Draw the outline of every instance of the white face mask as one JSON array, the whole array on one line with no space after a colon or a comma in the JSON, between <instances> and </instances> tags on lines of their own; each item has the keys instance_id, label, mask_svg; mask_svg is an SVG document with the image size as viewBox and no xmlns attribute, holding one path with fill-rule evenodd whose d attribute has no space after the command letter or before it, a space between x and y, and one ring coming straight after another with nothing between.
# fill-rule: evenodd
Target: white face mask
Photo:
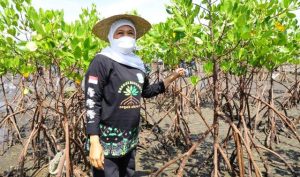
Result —
<instances>
[{"instance_id":1,"label":"white face mask","mask_svg":"<svg viewBox=\"0 0 300 177\"><path fill-rule=\"evenodd\" d=\"M123 54L127 54L132 53L135 48L136 40L134 38L126 36L122 36L124 37L121 37L117 39L113 39L111 42L111 47L115 50Z\"/></svg>"}]
</instances>

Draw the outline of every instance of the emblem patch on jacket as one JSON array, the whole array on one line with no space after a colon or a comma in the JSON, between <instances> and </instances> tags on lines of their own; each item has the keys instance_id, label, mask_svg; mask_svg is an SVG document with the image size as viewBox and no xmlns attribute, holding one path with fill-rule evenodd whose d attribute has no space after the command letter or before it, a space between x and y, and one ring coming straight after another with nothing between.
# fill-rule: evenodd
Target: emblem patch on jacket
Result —
<instances>
[{"instance_id":1,"label":"emblem patch on jacket","mask_svg":"<svg viewBox=\"0 0 300 177\"><path fill-rule=\"evenodd\" d=\"M138 96L141 92L142 88L141 87L138 83L132 81L128 81L121 85L121 86L117 92L123 94L128 97L121 102L119 107L122 109L130 109L139 108L140 106L140 101Z\"/></svg>"}]
</instances>

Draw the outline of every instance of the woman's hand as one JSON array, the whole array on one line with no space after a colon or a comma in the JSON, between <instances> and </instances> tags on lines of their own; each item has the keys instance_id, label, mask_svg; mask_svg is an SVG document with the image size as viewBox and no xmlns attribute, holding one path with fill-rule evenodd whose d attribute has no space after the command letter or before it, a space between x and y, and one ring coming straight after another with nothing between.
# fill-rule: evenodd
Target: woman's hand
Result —
<instances>
[{"instance_id":1,"label":"woman's hand","mask_svg":"<svg viewBox=\"0 0 300 177\"><path fill-rule=\"evenodd\" d=\"M185 69L183 68L177 68L171 75L166 78L165 78L163 82L164 82L165 87L167 87L175 80L180 77L184 76L185 74Z\"/></svg>"},{"instance_id":2,"label":"woman's hand","mask_svg":"<svg viewBox=\"0 0 300 177\"><path fill-rule=\"evenodd\" d=\"M104 153L102 145L100 144L99 137L98 135L91 135L90 138L90 148L89 157L91 165L98 169L104 169Z\"/></svg>"},{"instance_id":3,"label":"woman's hand","mask_svg":"<svg viewBox=\"0 0 300 177\"><path fill-rule=\"evenodd\" d=\"M185 69L183 68L178 68L174 71L178 74L178 77L181 77L185 75Z\"/></svg>"}]
</instances>

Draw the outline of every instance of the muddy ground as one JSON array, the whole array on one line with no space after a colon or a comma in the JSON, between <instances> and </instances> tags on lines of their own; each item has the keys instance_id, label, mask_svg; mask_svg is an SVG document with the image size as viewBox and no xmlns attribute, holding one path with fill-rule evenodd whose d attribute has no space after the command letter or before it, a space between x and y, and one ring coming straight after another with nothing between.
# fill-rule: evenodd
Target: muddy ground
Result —
<instances>
[{"instance_id":1,"label":"muddy ground","mask_svg":"<svg viewBox=\"0 0 300 177\"><path fill-rule=\"evenodd\" d=\"M145 147L139 149L137 157L137 168L138 176L149 176L150 173L154 172L163 166L167 162L173 159L183 152L186 152L172 146L163 146L161 142L149 130L145 130L141 136L141 141ZM185 169L184 176L196 176L203 177L210 176L212 162L211 158L204 162L211 155L213 148L213 138L210 134L198 147L194 154L189 159ZM282 156L294 169L299 177L300 175L300 143L294 138L288 137L286 133L281 132L279 136L280 144L275 144L273 150ZM272 176L277 177L284 176L288 177L292 175L282 161L274 155L268 152L264 152L266 158L270 160L269 165ZM194 114L187 117L191 132L191 136L198 137L196 136L204 132L207 128L197 115ZM160 176L175 176L181 161L179 161L167 168ZM208 107L202 109L203 113L208 119L209 124L212 124L213 116L212 108ZM221 139L224 139L227 134L228 128L226 123L221 121L220 131ZM266 136L262 131L257 131L256 137L258 142L259 141L263 144ZM256 161L258 164L260 169L264 172L264 168L262 163L256 154ZM292 110L293 114L300 115L299 107ZM230 176L228 173L224 172L224 165L221 166L223 172L221 176ZM166 128L172 123L167 121L163 123ZM300 124L296 127L299 134L300 132ZM234 145L230 144L229 152ZM246 152L244 156L247 157ZM245 165L247 168L247 163Z\"/></svg>"},{"instance_id":2,"label":"muddy ground","mask_svg":"<svg viewBox=\"0 0 300 177\"><path fill-rule=\"evenodd\" d=\"M136 176L147 176L157 170L168 161L176 157L184 151L182 148L169 145L163 145L159 139L151 132L151 128L145 126L140 135L140 146L138 147L136 164L137 172ZM212 152L213 143L211 134L199 146L194 154L189 159L185 169L185 176L195 176L203 177L210 176L211 160L204 162ZM279 137L280 141L280 144L276 144L274 151L280 154L294 169L299 176L300 174L300 143L294 138L289 137L284 133L280 133ZM19 144L15 144L4 152L0 157L0 172L1 176L17 167L18 158L23 146ZM271 172L274 177L281 176L285 177L292 176L282 161L271 153L265 152L266 158L270 159ZM196 114L194 114L187 117L186 119L189 124L191 132L191 136L195 137L207 129L203 122L199 118ZM166 169L160 176L175 176L176 170L181 162L177 162ZM209 118L209 124L211 124L213 119L213 113L211 108L207 107L202 110L204 114ZM223 122L221 122L220 133L224 139L229 127ZM167 129L172 123L171 119L167 119L159 125L163 127L162 131L167 131ZM265 135L262 131L258 131L257 134L258 140L264 141ZM298 108L294 108L292 112L296 115L300 115L299 106ZM261 170L264 171L263 165L258 157L257 162ZM43 176L48 173L46 168L45 173L41 173L36 176ZM33 163L29 160L25 166L29 166ZM225 172L221 176L231 176ZM300 135L300 126L298 125L297 130ZM27 169L29 177L30 169ZM224 166L222 166L223 170Z\"/></svg>"},{"instance_id":3,"label":"muddy ground","mask_svg":"<svg viewBox=\"0 0 300 177\"><path fill-rule=\"evenodd\" d=\"M148 176L160 168L166 163L186 151L181 145L175 146L171 143L166 143L164 133L168 131L173 122L173 113L171 116L164 119L159 125L160 129L149 126L143 122L142 125L142 130L140 134L140 145L138 146L136 164L137 171L136 176ZM195 152L189 159L185 168L184 176L193 177L205 177L210 175L212 164L212 159L208 157L211 155L213 148L213 139L210 134L197 148ZM279 133L279 144L274 144L274 151L281 155L293 168L296 176L300 176L300 143L288 132L283 131ZM18 165L18 159L23 146L19 142L14 142L8 149L7 145L5 129L0 128L0 176L13 176L13 171ZM287 177L292 175L284 164L281 159L266 151L262 151L267 159L270 169L270 176L275 177ZM196 138L207 129L204 123L196 113L188 108L188 112L184 113L184 117L190 129L190 137ZM147 121L152 124L165 114L161 107L157 107L154 101L150 100L147 106L148 112L152 118L148 117ZM211 125L213 120L213 112L212 103L201 105L202 112L209 124ZM300 126L296 119L300 116L300 104L296 107L286 110L289 116L295 118L295 124L297 124L297 133L300 134ZM163 171L160 176L175 176L180 162L180 160ZM22 136L27 138L30 125L26 117L20 121L18 123L22 130ZM263 126L257 130L256 137L256 141L263 144L266 137ZM220 140L226 136L228 129L228 125L224 121L220 121ZM25 165L27 168L27 175L30 176L32 171L29 167L33 164L29 155ZM278 85L274 89L275 97L284 93L284 88ZM221 176L230 176L226 171L226 167L221 164ZM264 174L263 164L256 154L256 162ZM35 176L47 176L47 167ZM233 141L229 146L228 151L229 155L234 146ZM0 100L0 108L4 100ZM0 113L5 111L2 106ZM5 114L0 114L2 119ZM1 99L3 93L0 92ZM245 152L244 156L247 156Z\"/></svg>"}]
</instances>

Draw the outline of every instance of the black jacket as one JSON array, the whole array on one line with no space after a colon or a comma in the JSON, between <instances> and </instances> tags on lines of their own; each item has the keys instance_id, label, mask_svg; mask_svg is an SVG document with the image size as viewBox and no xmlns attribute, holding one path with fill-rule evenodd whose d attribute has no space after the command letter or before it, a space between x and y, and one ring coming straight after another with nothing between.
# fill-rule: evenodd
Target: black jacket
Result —
<instances>
[{"instance_id":1,"label":"black jacket","mask_svg":"<svg viewBox=\"0 0 300 177\"><path fill-rule=\"evenodd\" d=\"M99 125L101 124L105 126L114 127L123 130L131 130L139 126L140 116L140 101L141 97L149 98L164 92L165 88L163 82L159 82L155 84L149 85L149 81L144 72L138 69L125 65L119 63L103 55L99 54L98 53L91 63L85 77L85 92L87 115L87 134L100 134L100 130Z\"/></svg>"}]
</instances>

